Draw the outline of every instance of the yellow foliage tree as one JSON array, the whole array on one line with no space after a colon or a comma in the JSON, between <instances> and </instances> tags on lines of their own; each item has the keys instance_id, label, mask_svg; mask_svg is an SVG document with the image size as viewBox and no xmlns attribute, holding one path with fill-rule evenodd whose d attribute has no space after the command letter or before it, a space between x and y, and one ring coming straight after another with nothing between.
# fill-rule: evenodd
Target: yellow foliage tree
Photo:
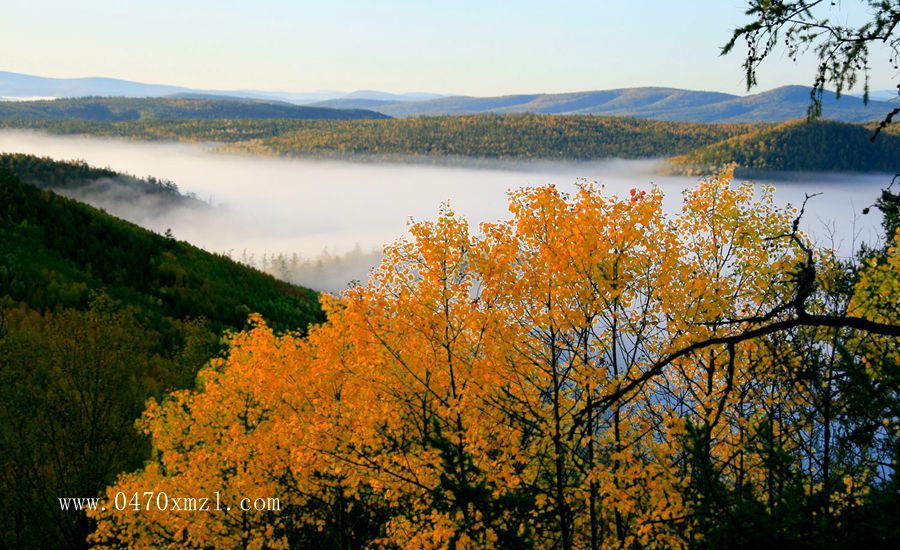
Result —
<instances>
[{"instance_id":1,"label":"yellow foliage tree","mask_svg":"<svg viewBox=\"0 0 900 550\"><path fill-rule=\"evenodd\" d=\"M709 477L764 494L770 466L755 447L778 414L794 414L798 390L770 366L778 353L782 364L799 361L799 355L769 342L766 328L793 322L798 270L808 251L792 223L796 210L775 208L772 190L733 185L728 171L685 192L682 213L668 217L658 188L618 197L595 185L583 185L571 196L549 185L510 193L511 220L483 225L477 235L447 206L435 221L411 224L408 238L386 247L383 262L366 285L349 289L339 298L322 298L329 320L306 335L276 335L258 317L252 330L231 336L228 354L202 370L197 387L149 405L140 426L153 437L155 457L143 470L125 475L107 491L105 510L91 512L99 525L91 540L100 547L179 547L398 546L408 548L560 547L567 548L679 548L700 537L687 495L710 490ZM208 497L221 505L205 513L168 509L141 500L146 493L178 499ZM897 253L861 280L861 288L896 294ZM246 500L278 498L279 510L243 510ZM851 313L868 307L862 296L851 304Z\"/></svg>"}]
</instances>

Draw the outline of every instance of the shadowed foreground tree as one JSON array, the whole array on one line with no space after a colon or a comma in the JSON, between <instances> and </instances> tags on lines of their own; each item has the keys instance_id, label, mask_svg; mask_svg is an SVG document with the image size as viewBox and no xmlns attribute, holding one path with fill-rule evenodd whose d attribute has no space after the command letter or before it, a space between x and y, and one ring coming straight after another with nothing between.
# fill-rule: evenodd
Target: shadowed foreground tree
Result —
<instances>
[{"instance_id":1,"label":"shadowed foreground tree","mask_svg":"<svg viewBox=\"0 0 900 550\"><path fill-rule=\"evenodd\" d=\"M61 510L59 496L92 495L112 481L120 469L139 467L148 455L148 439L133 429L134 420L140 417L145 398L164 384L169 385L192 374L192 366L208 357L208 334L201 322L186 322L182 326L186 341L179 353L168 356L159 353L159 337L140 324L138 315L103 294L96 294L87 312L71 309L42 313L0 300L0 442L0 475L4 490L0 499L5 508L0 547L29 547L82 548L93 525L81 514Z\"/></svg>"},{"instance_id":2,"label":"shadowed foreground tree","mask_svg":"<svg viewBox=\"0 0 900 550\"><path fill-rule=\"evenodd\" d=\"M228 353L202 370L196 390L175 392L160 403L151 402L140 425L152 438L155 459L110 487L92 541L102 547L182 547L631 548L834 546L860 541L882 546L900 541L890 515L897 503L898 402L900 239L862 266L845 265L826 250L813 250L796 225L797 209L775 207L772 189L733 185L728 171L686 192L680 215L666 215L658 188L612 197L591 184L570 195L551 186L525 189L510 194L511 220L483 225L476 234L448 208L435 221L412 224L409 239L390 245L371 282L324 301L329 321L301 335L275 335L259 317L251 330L233 335ZM200 513L172 509L172 500L145 499L146 492L178 499L219 496L223 509ZM280 511L242 511L237 503L244 498L278 498Z\"/></svg>"}]
</instances>

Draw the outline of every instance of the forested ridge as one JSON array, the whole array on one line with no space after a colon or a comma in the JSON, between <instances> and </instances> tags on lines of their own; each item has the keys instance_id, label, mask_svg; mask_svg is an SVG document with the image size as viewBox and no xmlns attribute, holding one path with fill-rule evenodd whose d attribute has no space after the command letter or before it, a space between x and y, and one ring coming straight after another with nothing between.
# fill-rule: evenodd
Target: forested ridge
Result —
<instances>
[{"instance_id":1,"label":"forested ridge","mask_svg":"<svg viewBox=\"0 0 900 550\"><path fill-rule=\"evenodd\" d=\"M246 147L281 154L310 154L335 152L346 154L385 155L449 156L508 159L554 159L593 160L607 158L656 158L671 155L673 151L689 151L704 143L712 143L749 131L752 126L744 124L715 125L665 122L639 119L586 116L513 115L479 115L475 116L443 116L369 121L352 124L327 124L303 125L297 129L249 143Z\"/></svg>"},{"instance_id":2,"label":"forested ridge","mask_svg":"<svg viewBox=\"0 0 900 550\"><path fill-rule=\"evenodd\" d=\"M153 195L164 200L167 205L184 205L192 207L207 207L207 204L197 199L192 193L182 194L175 182L150 176L145 178L117 172L110 169L93 167L81 160L61 161L45 157L16 153L0 153L0 171L4 170L15 175L23 183L43 189L72 191L89 188L96 190L99 183L106 188L125 188L138 195Z\"/></svg>"},{"instance_id":3,"label":"forested ridge","mask_svg":"<svg viewBox=\"0 0 900 550\"><path fill-rule=\"evenodd\" d=\"M870 148L867 144L875 126L827 121L795 121L779 124L702 124L604 116L515 114L493 115L427 116L418 118L347 120L220 118L190 118L174 120L146 118L116 122L76 119L0 119L0 127L36 129L53 133L127 138L131 139L185 141L219 144L220 149L256 154L393 160L464 159L544 160L659 159L672 157L673 170L690 174L704 174L734 161L740 170L791 171L897 171L900 135L889 129Z\"/></svg>"},{"instance_id":4,"label":"forested ridge","mask_svg":"<svg viewBox=\"0 0 900 550\"><path fill-rule=\"evenodd\" d=\"M362 109L338 109L292 105L288 103L234 99L166 98L87 97L32 101L0 102L0 120L80 120L110 123L114 122L148 120L219 119L227 118L252 119L330 119L388 118L384 114Z\"/></svg>"},{"instance_id":5,"label":"forested ridge","mask_svg":"<svg viewBox=\"0 0 900 550\"><path fill-rule=\"evenodd\" d=\"M7 269L4 287L9 295L39 309L84 305L90 290L101 288L115 297L131 295L149 309L173 317L204 317L223 326L242 326L251 304L287 328L295 328L314 318L317 307L315 293L294 287L219 255L211 254L184 242L156 234L98 211L91 207L23 183L7 173L4 177L3 195L4 247L6 266L16 266L14 271Z\"/></svg>"},{"instance_id":6,"label":"forested ridge","mask_svg":"<svg viewBox=\"0 0 900 550\"><path fill-rule=\"evenodd\" d=\"M679 123L639 119L578 115L505 115L442 116L383 120L293 120L203 119L160 121L155 120L109 123L71 119L65 120L0 120L0 127L37 129L60 134L81 134L146 139L232 143L232 148L249 152L285 155L370 156L445 156L510 159L552 159L593 160L607 158L659 158L688 152L696 148L751 131L758 126L749 124L719 124Z\"/></svg>"},{"instance_id":7,"label":"forested ridge","mask_svg":"<svg viewBox=\"0 0 900 550\"><path fill-rule=\"evenodd\" d=\"M92 527L83 515L61 512L56 498L69 495L90 496L115 479L117 472L140 466L150 455L148 439L132 427L150 396L193 385L197 368L220 351L222 334L245 327L250 313L262 312L280 331L302 330L323 318L316 292L283 283L266 274L168 237L156 234L18 179L64 189L97 178L130 178L112 171L18 155L5 155L0 158L0 502L6 511L0 520L0 540L12 547L82 547ZM144 192L178 193L170 184L130 177L144 184Z\"/></svg>"},{"instance_id":8,"label":"forested ridge","mask_svg":"<svg viewBox=\"0 0 900 550\"><path fill-rule=\"evenodd\" d=\"M488 97L452 96L436 98L423 101L377 101L342 98L323 101L313 105L346 108L355 107L373 109L395 117L449 115L504 114L527 113L565 115L594 115L688 122L718 123L759 122L777 123L805 116L812 89L802 86L783 86L757 94L740 96L716 92L654 87L644 87L549 94L522 94ZM830 90L822 96L828 118L848 122L868 122L876 120L889 108L889 104L872 100L867 106L861 99L846 96L839 98Z\"/></svg>"}]
</instances>

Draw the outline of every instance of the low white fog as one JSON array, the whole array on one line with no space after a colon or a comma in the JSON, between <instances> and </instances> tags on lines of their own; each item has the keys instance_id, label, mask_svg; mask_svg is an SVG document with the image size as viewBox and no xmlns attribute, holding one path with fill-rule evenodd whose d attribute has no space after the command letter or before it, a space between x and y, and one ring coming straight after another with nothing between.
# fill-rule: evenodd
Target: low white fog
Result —
<instances>
[{"instance_id":1,"label":"low white fog","mask_svg":"<svg viewBox=\"0 0 900 550\"><path fill-rule=\"evenodd\" d=\"M209 209L183 208L162 211L154 205L101 194L81 193L78 198L160 233L170 229L177 238L258 266L295 282L326 291L339 291L351 281L364 279L383 244L404 235L407 219L433 219L441 203L449 199L454 210L475 223L506 218L506 190L516 187L551 183L570 191L578 178L601 182L612 192L627 193L629 188L658 184L666 194L666 207L673 212L680 208L680 191L696 183L696 178L657 175L658 163L651 161L616 161L585 163L482 163L468 167L432 165L267 158L218 153L200 145L134 142L84 137L62 137L22 131L4 131L0 133L0 151L34 154L61 160L81 159L92 165L144 177L151 176L174 181L183 193L192 193L215 206ZM885 175L810 175L789 181L762 180L777 186L778 202L800 205L806 193L822 192L808 203L804 227L821 243L834 243L843 254L849 254L862 240L876 242L880 234L880 218L875 211L864 217L860 212L872 203L891 178Z\"/></svg>"}]
</instances>

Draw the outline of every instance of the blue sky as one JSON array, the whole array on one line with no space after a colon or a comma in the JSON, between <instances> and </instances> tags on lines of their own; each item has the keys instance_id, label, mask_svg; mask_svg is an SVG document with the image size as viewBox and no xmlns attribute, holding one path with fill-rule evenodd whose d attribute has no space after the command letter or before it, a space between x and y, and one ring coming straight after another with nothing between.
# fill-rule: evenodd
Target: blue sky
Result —
<instances>
[{"instance_id":1,"label":"blue sky","mask_svg":"<svg viewBox=\"0 0 900 550\"><path fill-rule=\"evenodd\" d=\"M36 0L9 2L0 21L0 70L59 77L104 76L209 89L258 89L290 91L377 89L396 92L419 91L481 95L533 92L557 92L655 85L744 93L740 52L723 58L717 53L734 27L744 21L745 2L734 0L649 0L632 2L607 0L508 1L348 0L317 1L263 0L241 2L234 0ZM810 84L813 76L812 56L794 63L777 53L760 73L760 90L787 84ZM843 0L836 8L839 17L849 20L860 17L859 2ZM872 89L894 88L892 72L873 73Z\"/></svg>"}]
</instances>

